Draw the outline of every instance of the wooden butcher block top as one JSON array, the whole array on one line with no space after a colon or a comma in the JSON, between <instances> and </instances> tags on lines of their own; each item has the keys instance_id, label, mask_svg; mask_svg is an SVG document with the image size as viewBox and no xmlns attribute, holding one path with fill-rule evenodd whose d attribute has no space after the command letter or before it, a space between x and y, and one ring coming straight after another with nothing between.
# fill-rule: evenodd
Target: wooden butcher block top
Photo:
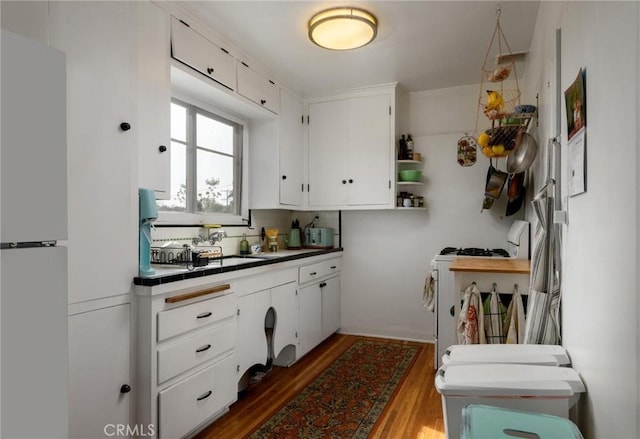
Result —
<instances>
[{"instance_id":1,"label":"wooden butcher block top","mask_svg":"<svg viewBox=\"0 0 640 439\"><path fill-rule=\"evenodd\" d=\"M530 260L526 259L505 259L474 257L472 258L457 258L453 260L450 266L450 271L479 272L502 273L530 274Z\"/></svg>"}]
</instances>

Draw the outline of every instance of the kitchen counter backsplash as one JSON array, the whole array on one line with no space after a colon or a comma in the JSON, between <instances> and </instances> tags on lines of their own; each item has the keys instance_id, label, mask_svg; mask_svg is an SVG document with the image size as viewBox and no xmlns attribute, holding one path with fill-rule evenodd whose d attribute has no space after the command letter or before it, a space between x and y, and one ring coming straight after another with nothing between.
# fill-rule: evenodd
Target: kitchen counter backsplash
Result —
<instances>
[{"instance_id":1,"label":"kitchen counter backsplash","mask_svg":"<svg viewBox=\"0 0 640 439\"><path fill-rule=\"evenodd\" d=\"M285 237L289 231L294 220L298 220L301 229L313 222L315 227L331 227L334 231L334 246L339 247L339 211L306 212L283 210L253 210L251 227L223 227L219 229L210 229L212 234L218 230L225 230L226 236L220 242L216 242L214 246L221 246L223 255L234 255L240 253L240 242L245 234L249 245L263 245L263 251L269 250L265 247L266 240L261 242L261 228L279 228L278 245L280 249L286 249ZM192 227L156 227L151 229L152 241L152 248L156 248L169 245L189 245L198 250L211 250L213 246L207 241L201 242L194 246L193 239L198 238L202 230L197 226Z\"/></svg>"}]
</instances>

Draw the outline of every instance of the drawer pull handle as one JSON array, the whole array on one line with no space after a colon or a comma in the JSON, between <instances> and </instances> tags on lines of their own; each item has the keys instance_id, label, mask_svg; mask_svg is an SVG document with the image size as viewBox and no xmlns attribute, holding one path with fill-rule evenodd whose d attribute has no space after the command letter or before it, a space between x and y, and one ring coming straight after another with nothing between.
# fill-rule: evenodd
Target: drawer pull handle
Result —
<instances>
[{"instance_id":1,"label":"drawer pull handle","mask_svg":"<svg viewBox=\"0 0 640 439\"><path fill-rule=\"evenodd\" d=\"M327 284L325 282L321 282L319 285L320 288L322 288L326 287Z\"/></svg>"},{"instance_id":2,"label":"drawer pull handle","mask_svg":"<svg viewBox=\"0 0 640 439\"><path fill-rule=\"evenodd\" d=\"M202 395L197 398L197 401L201 401L211 396L212 392L210 389L209 391Z\"/></svg>"},{"instance_id":3,"label":"drawer pull handle","mask_svg":"<svg viewBox=\"0 0 640 439\"><path fill-rule=\"evenodd\" d=\"M211 348L211 344L208 344L200 348L196 349L196 353L200 353L205 351Z\"/></svg>"},{"instance_id":4,"label":"drawer pull handle","mask_svg":"<svg viewBox=\"0 0 640 439\"><path fill-rule=\"evenodd\" d=\"M332 270L337 268L338 267L334 265L330 267Z\"/></svg>"},{"instance_id":5,"label":"drawer pull handle","mask_svg":"<svg viewBox=\"0 0 640 439\"><path fill-rule=\"evenodd\" d=\"M206 312L199 314L195 317L198 319L207 318L211 316L213 314L210 312Z\"/></svg>"},{"instance_id":6,"label":"drawer pull handle","mask_svg":"<svg viewBox=\"0 0 640 439\"><path fill-rule=\"evenodd\" d=\"M223 284L218 286L207 289L170 297L165 298L165 303L175 303L206 295L217 293L227 290L231 288L230 284Z\"/></svg>"},{"instance_id":7,"label":"drawer pull handle","mask_svg":"<svg viewBox=\"0 0 640 439\"><path fill-rule=\"evenodd\" d=\"M314 276L317 275L317 272L312 272L311 271L310 276Z\"/></svg>"}]
</instances>

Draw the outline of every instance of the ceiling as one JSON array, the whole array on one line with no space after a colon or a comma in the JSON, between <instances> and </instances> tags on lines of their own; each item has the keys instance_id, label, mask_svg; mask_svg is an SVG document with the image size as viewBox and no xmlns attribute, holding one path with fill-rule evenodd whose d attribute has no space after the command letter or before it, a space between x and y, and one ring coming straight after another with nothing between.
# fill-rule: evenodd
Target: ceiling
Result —
<instances>
[{"instance_id":1,"label":"ceiling","mask_svg":"<svg viewBox=\"0 0 640 439\"><path fill-rule=\"evenodd\" d=\"M393 82L397 82L407 91L429 90L478 83L481 77L481 69L495 28L498 7L501 11L500 24L512 53L527 51L530 46L539 5L538 1L351 1L338 2L312 1L237 1L180 1L181 6L200 18L224 38L260 62L281 81L294 91L306 95L323 92ZM329 7L346 5L367 9L377 17L379 25L377 38L367 46L354 50L341 52L322 49L307 39L307 21L316 13Z\"/></svg>"}]
</instances>

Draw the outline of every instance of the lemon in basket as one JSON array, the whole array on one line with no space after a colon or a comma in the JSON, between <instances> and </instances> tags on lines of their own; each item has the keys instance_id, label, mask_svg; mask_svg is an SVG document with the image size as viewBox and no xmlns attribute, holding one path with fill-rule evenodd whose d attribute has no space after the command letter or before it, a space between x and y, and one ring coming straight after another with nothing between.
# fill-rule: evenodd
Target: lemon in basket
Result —
<instances>
[{"instance_id":1,"label":"lemon in basket","mask_svg":"<svg viewBox=\"0 0 640 439\"><path fill-rule=\"evenodd\" d=\"M505 150L505 148L503 144L499 144L497 145L493 145L491 148L492 152L497 155L499 155L504 154Z\"/></svg>"},{"instance_id":2,"label":"lemon in basket","mask_svg":"<svg viewBox=\"0 0 640 439\"><path fill-rule=\"evenodd\" d=\"M477 140L478 144L483 148L489 145L490 137L486 132L482 132L478 137Z\"/></svg>"}]
</instances>

